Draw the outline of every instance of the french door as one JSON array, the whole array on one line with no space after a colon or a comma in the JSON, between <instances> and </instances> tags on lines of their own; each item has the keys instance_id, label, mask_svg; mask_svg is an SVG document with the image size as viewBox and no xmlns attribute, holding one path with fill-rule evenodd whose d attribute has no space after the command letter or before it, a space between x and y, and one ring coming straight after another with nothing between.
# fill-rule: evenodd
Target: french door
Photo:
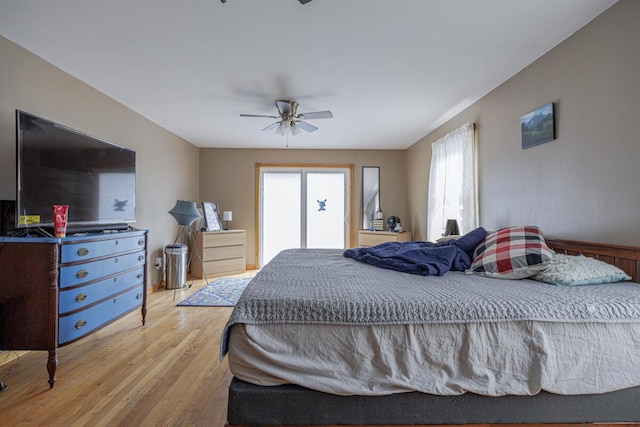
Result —
<instances>
[{"instance_id":1,"label":"french door","mask_svg":"<svg viewBox=\"0 0 640 427\"><path fill-rule=\"evenodd\" d=\"M346 248L349 243L351 192L351 167L259 166L259 258L259 265L263 266L282 250L292 248Z\"/></svg>"}]
</instances>

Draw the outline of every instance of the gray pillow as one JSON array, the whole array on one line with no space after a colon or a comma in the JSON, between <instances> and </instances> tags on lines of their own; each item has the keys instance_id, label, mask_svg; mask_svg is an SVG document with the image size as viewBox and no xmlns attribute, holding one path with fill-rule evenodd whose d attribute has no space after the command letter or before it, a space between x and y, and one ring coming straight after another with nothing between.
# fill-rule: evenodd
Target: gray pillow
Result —
<instances>
[{"instance_id":1,"label":"gray pillow","mask_svg":"<svg viewBox=\"0 0 640 427\"><path fill-rule=\"evenodd\" d=\"M575 255L554 254L552 262L549 266L531 278L535 280L556 285L567 286L572 286L602 284L628 280L632 278L617 267L598 260L580 255L574 256Z\"/></svg>"}]
</instances>

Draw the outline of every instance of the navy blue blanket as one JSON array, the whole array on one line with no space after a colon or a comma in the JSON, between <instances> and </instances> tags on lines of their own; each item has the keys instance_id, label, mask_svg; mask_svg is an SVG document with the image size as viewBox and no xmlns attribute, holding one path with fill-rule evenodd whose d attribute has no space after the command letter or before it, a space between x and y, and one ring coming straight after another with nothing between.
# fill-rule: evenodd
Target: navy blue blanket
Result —
<instances>
[{"instance_id":1,"label":"navy blue blanket","mask_svg":"<svg viewBox=\"0 0 640 427\"><path fill-rule=\"evenodd\" d=\"M477 245L483 241L487 234L484 228L480 227L455 240L451 240L440 243L435 243L422 241L404 242L388 242L373 247L349 249L345 250L344 256L375 266L413 274L441 276L450 270L463 271L470 267L474 251Z\"/></svg>"}]
</instances>

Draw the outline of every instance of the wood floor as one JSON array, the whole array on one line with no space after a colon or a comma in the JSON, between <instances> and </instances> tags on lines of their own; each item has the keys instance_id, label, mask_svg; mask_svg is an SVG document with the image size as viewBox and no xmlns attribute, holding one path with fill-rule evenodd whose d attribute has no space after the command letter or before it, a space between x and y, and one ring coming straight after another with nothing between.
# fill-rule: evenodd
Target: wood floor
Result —
<instances>
[{"instance_id":1,"label":"wood floor","mask_svg":"<svg viewBox=\"0 0 640 427\"><path fill-rule=\"evenodd\" d=\"M219 361L219 347L221 332L232 310L225 307L176 307L177 303L203 286L205 281L196 281L191 288L176 290L164 290L149 293L147 324L142 327L140 311L136 310L85 339L59 349L58 358L57 381L53 389L49 389L46 366L47 352L33 351L0 367L0 380L10 388L0 394L0 426L32 425L39 426L223 426L226 420L227 388L231 378L226 361Z\"/></svg>"}]
</instances>

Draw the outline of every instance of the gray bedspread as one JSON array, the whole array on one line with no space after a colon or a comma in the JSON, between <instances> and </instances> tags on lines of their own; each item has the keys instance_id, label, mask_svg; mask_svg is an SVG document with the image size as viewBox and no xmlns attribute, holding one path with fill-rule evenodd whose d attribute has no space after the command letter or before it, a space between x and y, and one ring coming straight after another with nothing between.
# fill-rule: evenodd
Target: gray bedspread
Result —
<instances>
[{"instance_id":1,"label":"gray bedspread","mask_svg":"<svg viewBox=\"0 0 640 427\"><path fill-rule=\"evenodd\" d=\"M450 271L443 276L419 276L378 268L343 257L342 250L318 249L293 249L283 251L264 267L250 283L235 307L225 328L221 343L221 356L226 355L229 330L235 323L258 324L297 323L302 324L397 324L489 322L528 320L563 322L640 322L640 285L628 282L614 284L574 287L561 287L528 280L500 280Z\"/></svg>"}]
</instances>

